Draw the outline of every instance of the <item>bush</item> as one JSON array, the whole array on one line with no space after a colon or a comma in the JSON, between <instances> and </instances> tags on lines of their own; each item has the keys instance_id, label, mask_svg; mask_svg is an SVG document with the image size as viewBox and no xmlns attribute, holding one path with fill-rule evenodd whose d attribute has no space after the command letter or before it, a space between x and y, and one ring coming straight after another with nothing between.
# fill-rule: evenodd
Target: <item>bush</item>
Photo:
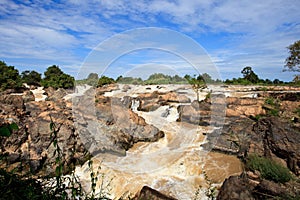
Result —
<instances>
[{"instance_id":1,"label":"bush","mask_svg":"<svg viewBox=\"0 0 300 200\"><path fill-rule=\"evenodd\" d=\"M287 182L292 179L292 175L290 173L289 169L274 161L270 159L263 157L259 157L258 155L252 154L251 156L250 154L246 162L246 167L251 170L253 171L258 170L261 174L262 178L282 183Z\"/></svg>"}]
</instances>

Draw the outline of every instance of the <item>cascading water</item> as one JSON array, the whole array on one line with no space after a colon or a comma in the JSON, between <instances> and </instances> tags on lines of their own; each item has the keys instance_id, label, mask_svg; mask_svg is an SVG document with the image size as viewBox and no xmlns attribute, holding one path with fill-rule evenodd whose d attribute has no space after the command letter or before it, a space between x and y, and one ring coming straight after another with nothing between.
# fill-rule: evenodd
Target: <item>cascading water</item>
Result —
<instances>
[{"instance_id":1,"label":"cascading water","mask_svg":"<svg viewBox=\"0 0 300 200\"><path fill-rule=\"evenodd\" d=\"M131 103L131 107L132 111L136 112L137 111L139 106L140 106L140 100L138 99L134 99L136 98L132 99Z\"/></svg>"},{"instance_id":2,"label":"cascading water","mask_svg":"<svg viewBox=\"0 0 300 200\"><path fill-rule=\"evenodd\" d=\"M177 107L181 104L177 103L172 103L172 105L162 106L151 112L146 112L138 111L140 101L134 97L130 105L132 110L145 119L146 123L154 125L165 133L165 137L155 142L138 142L126 152L126 156L121 157L116 155L108 154L100 154L93 158L94 162L94 170L101 166L101 171L104 175L98 184L104 186L112 199L118 199L125 196L134 196L145 184L168 195L172 196L178 199L193 199L198 188L203 188L198 191L199 194L198 199L206 199L205 191L208 186L204 171L215 183L219 183L231 174L239 174L241 171L240 162L236 157L217 153L209 153L204 151L199 145L205 141L205 136L201 133L213 131L213 128L209 129L203 127L176 121L178 117ZM90 171L87 163L80 167L76 168L76 173L81 179L84 184L86 189L89 189L90 182L89 177ZM136 97L136 93L128 91L126 95ZM114 91L113 95L120 96L121 90L119 91ZM218 174L218 180L214 178L213 174ZM223 161L227 161L224 165ZM100 191L98 186L98 193Z\"/></svg>"}]
</instances>

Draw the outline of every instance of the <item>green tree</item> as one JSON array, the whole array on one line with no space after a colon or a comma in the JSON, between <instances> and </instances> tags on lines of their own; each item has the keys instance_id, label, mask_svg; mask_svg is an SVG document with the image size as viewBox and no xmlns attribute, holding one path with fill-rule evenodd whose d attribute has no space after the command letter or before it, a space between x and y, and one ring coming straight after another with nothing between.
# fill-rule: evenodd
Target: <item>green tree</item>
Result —
<instances>
[{"instance_id":1,"label":"green tree","mask_svg":"<svg viewBox=\"0 0 300 200\"><path fill-rule=\"evenodd\" d=\"M42 81L42 85L45 87L52 87L56 89L61 88L65 88L65 89L74 87L74 83L75 81L74 77L64 73L59 67L59 66L54 65L49 67L48 67L46 71L44 73L45 76L43 80Z\"/></svg>"},{"instance_id":2,"label":"green tree","mask_svg":"<svg viewBox=\"0 0 300 200\"><path fill-rule=\"evenodd\" d=\"M21 78L17 69L14 68L14 66L7 66L7 65L4 61L0 61L0 90L2 91L6 89L14 89L22 86Z\"/></svg>"},{"instance_id":3,"label":"green tree","mask_svg":"<svg viewBox=\"0 0 300 200\"><path fill-rule=\"evenodd\" d=\"M98 81L98 87L102 87L104 85L110 84L115 82L113 78L110 78L106 76L101 76L99 80Z\"/></svg>"},{"instance_id":4,"label":"green tree","mask_svg":"<svg viewBox=\"0 0 300 200\"><path fill-rule=\"evenodd\" d=\"M300 40L298 40L291 45L287 47L289 51L289 55L286 59L285 64L285 68L290 71L295 71L300 72Z\"/></svg>"},{"instance_id":5,"label":"green tree","mask_svg":"<svg viewBox=\"0 0 300 200\"><path fill-rule=\"evenodd\" d=\"M31 71L27 70L21 73L21 78L23 83L27 83L29 85L34 85L39 86L41 81L41 74L35 71Z\"/></svg>"},{"instance_id":6,"label":"green tree","mask_svg":"<svg viewBox=\"0 0 300 200\"><path fill-rule=\"evenodd\" d=\"M199 101L200 92L204 91L202 90L208 87L207 86L203 77L204 76L198 75L197 78L195 74L193 78L189 75L185 75L184 77L188 82L191 86L192 84L192 89L193 89L197 96L197 101Z\"/></svg>"},{"instance_id":7,"label":"green tree","mask_svg":"<svg viewBox=\"0 0 300 200\"><path fill-rule=\"evenodd\" d=\"M258 83L259 79L257 75L254 72L251 67L248 66L244 68L241 72L243 75L245 80L247 80L252 83Z\"/></svg>"}]
</instances>

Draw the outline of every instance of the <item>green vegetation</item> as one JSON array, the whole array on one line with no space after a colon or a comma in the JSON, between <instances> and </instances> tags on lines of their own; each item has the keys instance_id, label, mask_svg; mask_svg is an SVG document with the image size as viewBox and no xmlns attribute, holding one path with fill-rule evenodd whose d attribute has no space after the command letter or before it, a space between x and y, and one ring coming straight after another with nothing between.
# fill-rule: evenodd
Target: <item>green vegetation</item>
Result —
<instances>
[{"instance_id":1,"label":"green vegetation","mask_svg":"<svg viewBox=\"0 0 300 200\"><path fill-rule=\"evenodd\" d=\"M74 87L74 85L75 79L71 76L67 74L63 73L59 67L55 65L51 65L53 66L48 67L46 71L44 73L45 77L42 81L42 86L47 87L52 87L56 89L61 88L65 88L65 89Z\"/></svg>"},{"instance_id":2,"label":"green vegetation","mask_svg":"<svg viewBox=\"0 0 300 200\"><path fill-rule=\"evenodd\" d=\"M114 79L112 78L110 78L106 76L101 76L98 81L97 87L98 86L99 87L109 84L115 83Z\"/></svg>"},{"instance_id":3,"label":"green vegetation","mask_svg":"<svg viewBox=\"0 0 300 200\"><path fill-rule=\"evenodd\" d=\"M244 68L241 72L243 75L245 80L250 82L251 83L258 83L259 79L258 77L253 71L251 67L248 66Z\"/></svg>"},{"instance_id":4,"label":"green vegetation","mask_svg":"<svg viewBox=\"0 0 300 200\"><path fill-rule=\"evenodd\" d=\"M289 51L289 55L286 60L285 63L285 68L290 71L295 71L300 72L300 40L298 40L291 45L287 47Z\"/></svg>"},{"instance_id":5,"label":"green vegetation","mask_svg":"<svg viewBox=\"0 0 300 200\"><path fill-rule=\"evenodd\" d=\"M124 84L128 84L139 85L143 85L144 83L144 82L141 78L127 77L119 76L116 80L117 83Z\"/></svg>"},{"instance_id":6,"label":"green vegetation","mask_svg":"<svg viewBox=\"0 0 300 200\"><path fill-rule=\"evenodd\" d=\"M196 78L195 74L193 78L188 75L185 75L185 78L192 87L197 96L197 101L199 101L199 95L202 91L203 89L207 88L206 82L205 81L203 77L204 76L198 75Z\"/></svg>"},{"instance_id":7,"label":"green vegetation","mask_svg":"<svg viewBox=\"0 0 300 200\"><path fill-rule=\"evenodd\" d=\"M3 91L7 89L16 89L21 87L22 85L21 78L17 69L14 68L14 66L7 66L5 62L1 61L0 62L0 91Z\"/></svg>"},{"instance_id":8,"label":"green vegetation","mask_svg":"<svg viewBox=\"0 0 300 200\"><path fill-rule=\"evenodd\" d=\"M140 78L119 76L116 80L106 76L99 77L97 73L90 73L86 79L80 80L76 80L76 84L87 84L96 87L100 87L104 85L113 83L141 85L178 84L191 84L195 90L195 92L202 90L206 84L213 84L220 83L246 85L285 85L296 86L300 85L300 76L297 74L292 82L285 82L275 79L272 81L268 79L263 80L258 77L252 69L251 67L247 66L241 72L243 76L242 78L234 78L230 80L228 79L224 81L218 79L214 80L209 74L205 73L192 77L188 75L181 77L178 75L171 76L160 73L155 73L149 76L145 81ZM0 91L3 91L7 89L16 89L21 88L23 83L30 85L49 87L53 87L54 89L65 88L65 89L74 87L74 83L75 81L73 77L63 72L57 65L53 65L47 68L47 69L44 73L44 78L41 78L41 74L35 71L25 70L19 75L19 71L12 66L7 66L5 62L0 61Z\"/></svg>"},{"instance_id":9,"label":"green vegetation","mask_svg":"<svg viewBox=\"0 0 300 200\"><path fill-rule=\"evenodd\" d=\"M16 89L21 88L23 87L23 83L27 83L28 85L32 85L39 86L41 85L45 87L52 87L56 89L61 88L72 88L74 85L74 78L71 76L67 74L63 73L59 67L55 65L48 67L44 74L45 75L44 79L41 78L41 74L35 71L31 71L27 70L23 71L20 75L18 70L13 67L15 66L7 66L5 62L1 61L0 62L0 91L3 91L7 89Z\"/></svg>"},{"instance_id":10,"label":"green vegetation","mask_svg":"<svg viewBox=\"0 0 300 200\"><path fill-rule=\"evenodd\" d=\"M292 179L292 175L290 173L289 169L278 163L270 159L263 157L261 157L255 154L251 155L250 154L246 162L246 167L251 170L254 171L256 170L260 172L262 178L282 183L290 181Z\"/></svg>"},{"instance_id":11,"label":"green vegetation","mask_svg":"<svg viewBox=\"0 0 300 200\"><path fill-rule=\"evenodd\" d=\"M279 116L280 104L279 100L272 97L268 97L267 99L266 97L265 104L266 104L265 107L267 110L267 114L273 116Z\"/></svg>"},{"instance_id":12,"label":"green vegetation","mask_svg":"<svg viewBox=\"0 0 300 200\"><path fill-rule=\"evenodd\" d=\"M12 123L10 124L6 124L1 126L0 129L0 136L7 137L9 137L13 132L13 130L18 130L18 127L16 123Z\"/></svg>"},{"instance_id":13,"label":"green vegetation","mask_svg":"<svg viewBox=\"0 0 300 200\"><path fill-rule=\"evenodd\" d=\"M161 73L156 73L151 75L150 75L148 79L144 81L144 84L148 85L159 84L182 84L186 83L186 80L183 78L177 75L172 76L163 74Z\"/></svg>"},{"instance_id":14,"label":"green vegetation","mask_svg":"<svg viewBox=\"0 0 300 200\"><path fill-rule=\"evenodd\" d=\"M228 79L226 79L224 83L226 84L241 85L292 85L296 84L294 82L290 83L288 83L278 80L280 79L275 79L272 81L268 79L260 79L257 74L253 71L251 67L248 66L244 68L243 69L241 72L243 76L243 78L234 78L230 80Z\"/></svg>"},{"instance_id":15,"label":"green vegetation","mask_svg":"<svg viewBox=\"0 0 300 200\"><path fill-rule=\"evenodd\" d=\"M41 82L42 78L41 79L41 74L35 71L31 71L27 70L21 73L21 76L22 82L28 84L28 85L32 85L39 86Z\"/></svg>"}]
</instances>

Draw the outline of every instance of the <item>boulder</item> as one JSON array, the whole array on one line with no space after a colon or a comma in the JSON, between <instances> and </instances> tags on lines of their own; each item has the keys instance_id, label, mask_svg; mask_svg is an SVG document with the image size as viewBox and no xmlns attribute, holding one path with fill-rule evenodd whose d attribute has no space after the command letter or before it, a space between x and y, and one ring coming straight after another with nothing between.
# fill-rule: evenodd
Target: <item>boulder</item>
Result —
<instances>
[{"instance_id":1,"label":"boulder","mask_svg":"<svg viewBox=\"0 0 300 200\"><path fill-rule=\"evenodd\" d=\"M269 117L260 120L254 125L253 129L255 133L260 136L264 143L264 154L267 155L272 156L273 153L277 157L284 159L289 169L297 175L299 175L300 173L300 128L295 126L289 122L284 120L277 117Z\"/></svg>"},{"instance_id":2,"label":"boulder","mask_svg":"<svg viewBox=\"0 0 300 200\"><path fill-rule=\"evenodd\" d=\"M219 193L217 197L217 200L255 200L254 196L252 194L252 190L255 188L249 183L248 179L242 176L232 176L227 179L224 182L220 189Z\"/></svg>"},{"instance_id":3,"label":"boulder","mask_svg":"<svg viewBox=\"0 0 300 200\"><path fill-rule=\"evenodd\" d=\"M162 193L147 186L144 186L140 192L132 199L137 200L144 200L148 199L155 200L176 200L175 198L171 197L168 196Z\"/></svg>"},{"instance_id":4,"label":"boulder","mask_svg":"<svg viewBox=\"0 0 300 200\"><path fill-rule=\"evenodd\" d=\"M47 90L48 96L47 100L50 101L61 101L67 94L66 90L62 88L60 88L54 91L50 90L52 91L48 90L48 92Z\"/></svg>"}]
</instances>

